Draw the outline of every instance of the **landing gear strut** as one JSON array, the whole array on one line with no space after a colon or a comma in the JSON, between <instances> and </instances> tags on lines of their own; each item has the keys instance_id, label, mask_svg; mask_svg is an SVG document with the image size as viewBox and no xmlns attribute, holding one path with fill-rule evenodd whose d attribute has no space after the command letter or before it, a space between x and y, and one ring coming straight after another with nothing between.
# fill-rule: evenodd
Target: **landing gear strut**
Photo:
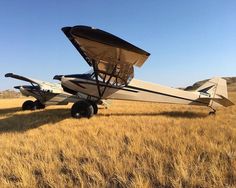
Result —
<instances>
[{"instance_id":1,"label":"landing gear strut","mask_svg":"<svg viewBox=\"0 0 236 188\"><path fill-rule=\"evenodd\" d=\"M96 115L98 111L97 104L95 102L89 101L79 101L75 103L74 103L71 109L71 116L78 119L84 117L91 118L95 113Z\"/></svg>"},{"instance_id":2,"label":"landing gear strut","mask_svg":"<svg viewBox=\"0 0 236 188\"><path fill-rule=\"evenodd\" d=\"M216 115L216 110L212 108L211 107L212 111L208 112L210 113L208 114L212 116L213 114L213 116Z\"/></svg>"}]
</instances>

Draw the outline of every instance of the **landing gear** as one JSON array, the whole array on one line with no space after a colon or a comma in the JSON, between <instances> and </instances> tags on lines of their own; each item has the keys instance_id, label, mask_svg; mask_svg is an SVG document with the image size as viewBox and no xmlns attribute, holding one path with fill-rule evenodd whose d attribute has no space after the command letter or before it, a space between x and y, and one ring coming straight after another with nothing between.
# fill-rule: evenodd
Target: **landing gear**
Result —
<instances>
[{"instance_id":1,"label":"landing gear","mask_svg":"<svg viewBox=\"0 0 236 188\"><path fill-rule=\"evenodd\" d=\"M44 109L45 107L44 103L43 105L39 100L34 101L34 102L30 100L28 100L24 102L22 106L22 110L29 110Z\"/></svg>"},{"instance_id":2,"label":"landing gear","mask_svg":"<svg viewBox=\"0 0 236 188\"><path fill-rule=\"evenodd\" d=\"M22 106L22 110L36 110L36 107L34 102L30 100L28 100L24 102Z\"/></svg>"},{"instance_id":3,"label":"landing gear","mask_svg":"<svg viewBox=\"0 0 236 188\"><path fill-rule=\"evenodd\" d=\"M97 114L98 112L98 107L96 103L92 101L90 101L88 102L92 105L94 112L94 114Z\"/></svg>"},{"instance_id":4,"label":"landing gear","mask_svg":"<svg viewBox=\"0 0 236 188\"><path fill-rule=\"evenodd\" d=\"M74 103L71 109L71 116L78 119L84 117L91 118L96 112L97 114L97 110L95 106L95 105L91 104L93 103L89 101L79 101L75 103Z\"/></svg>"},{"instance_id":5,"label":"landing gear","mask_svg":"<svg viewBox=\"0 0 236 188\"><path fill-rule=\"evenodd\" d=\"M212 108L211 107L212 111L209 112L209 115L212 116L216 115L216 110Z\"/></svg>"},{"instance_id":6,"label":"landing gear","mask_svg":"<svg viewBox=\"0 0 236 188\"><path fill-rule=\"evenodd\" d=\"M43 104L38 100L37 99L34 103L36 107L36 109L44 109L45 107L45 105Z\"/></svg>"}]
</instances>

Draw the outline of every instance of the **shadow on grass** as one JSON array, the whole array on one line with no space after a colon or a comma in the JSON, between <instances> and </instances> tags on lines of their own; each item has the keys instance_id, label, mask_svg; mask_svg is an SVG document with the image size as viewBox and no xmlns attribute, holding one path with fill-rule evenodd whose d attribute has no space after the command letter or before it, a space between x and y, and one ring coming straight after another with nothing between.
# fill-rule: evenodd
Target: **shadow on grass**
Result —
<instances>
[{"instance_id":1,"label":"shadow on grass","mask_svg":"<svg viewBox=\"0 0 236 188\"><path fill-rule=\"evenodd\" d=\"M70 117L70 110L68 109L47 109L45 110L37 111L33 111L26 114L14 114L11 116L4 119L0 119L0 133L7 132L23 132L28 130L31 129L37 128L45 124L53 124L61 121L65 119Z\"/></svg>"},{"instance_id":2,"label":"shadow on grass","mask_svg":"<svg viewBox=\"0 0 236 188\"><path fill-rule=\"evenodd\" d=\"M12 108L0 109L0 116L3 115L1 116L6 115L10 113L14 113L21 110L21 108L19 107L16 107Z\"/></svg>"},{"instance_id":3,"label":"shadow on grass","mask_svg":"<svg viewBox=\"0 0 236 188\"><path fill-rule=\"evenodd\" d=\"M178 117L187 118L191 118L189 119L196 118L203 118L208 117L208 114L206 113L199 112L195 112L183 111L185 112L177 111L172 111L170 112L161 112L160 115L171 117L178 118Z\"/></svg>"},{"instance_id":4,"label":"shadow on grass","mask_svg":"<svg viewBox=\"0 0 236 188\"><path fill-rule=\"evenodd\" d=\"M170 111L172 112L167 111L169 112L164 112L154 113L156 112L148 113L119 113L103 114L98 114L98 116L129 116L163 116L177 118L187 118L191 119L196 118L204 118L208 116L208 114L200 112L192 112L184 111L186 112L176 111Z\"/></svg>"},{"instance_id":5,"label":"shadow on grass","mask_svg":"<svg viewBox=\"0 0 236 188\"><path fill-rule=\"evenodd\" d=\"M33 111L28 113L20 114L14 114L9 117L2 119L0 119L0 133L9 132L23 132L28 130L31 129L37 128L45 124L54 124L63 120L71 117L69 109L48 109L44 110L38 111ZM186 112L176 111L170 111L172 112L146 113L120 113L102 114L98 114L96 115L102 117L119 116L163 116L175 118L187 118L191 119L196 118L203 118L208 116L207 114L198 112L192 112L184 111ZM20 110L20 108L12 108L10 109L0 110L0 114L14 113Z\"/></svg>"}]
</instances>

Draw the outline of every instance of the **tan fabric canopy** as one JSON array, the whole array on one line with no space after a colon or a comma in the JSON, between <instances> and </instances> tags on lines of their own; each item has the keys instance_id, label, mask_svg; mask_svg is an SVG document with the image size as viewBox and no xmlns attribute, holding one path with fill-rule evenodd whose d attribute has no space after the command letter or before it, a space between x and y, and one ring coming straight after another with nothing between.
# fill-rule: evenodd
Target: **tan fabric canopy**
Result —
<instances>
[{"instance_id":1,"label":"tan fabric canopy","mask_svg":"<svg viewBox=\"0 0 236 188\"><path fill-rule=\"evenodd\" d=\"M80 53L91 67L94 62L100 77L104 78L106 74L113 74L116 79L119 83L125 83L133 78L133 66L141 67L150 55L149 53L111 34L101 30L86 26L76 26L72 27L67 27L61 28L65 34Z\"/></svg>"}]
</instances>

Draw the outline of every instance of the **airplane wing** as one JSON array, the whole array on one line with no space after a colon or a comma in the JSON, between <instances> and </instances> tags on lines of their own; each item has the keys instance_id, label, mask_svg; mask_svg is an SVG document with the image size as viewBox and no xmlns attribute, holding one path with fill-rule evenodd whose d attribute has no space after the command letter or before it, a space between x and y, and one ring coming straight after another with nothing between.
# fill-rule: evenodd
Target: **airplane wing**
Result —
<instances>
[{"instance_id":1,"label":"airplane wing","mask_svg":"<svg viewBox=\"0 0 236 188\"><path fill-rule=\"evenodd\" d=\"M89 65L93 67L98 73L101 78L105 79L107 74L111 75L118 74L115 75L116 79L120 79L120 82L129 80L133 78L133 66L141 67L150 55L149 53L131 44L124 40L104 31L90 27L86 26L76 26L72 27L65 27L61 29L67 37L79 52ZM115 73L113 72L116 68Z\"/></svg>"},{"instance_id":2,"label":"airplane wing","mask_svg":"<svg viewBox=\"0 0 236 188\"><path fill-rule=\"evenodd\" d=\"M92 59L96 60L111 61L111 60L131 64L136 66L141 67L149 56L149 53L133 45L124 40L104 31L90 27L86 26L76 26L72 27L63 27L62 30L75 47L81 54L91 67L92 63Z\"/></svg>"},{"instance_id":3,"label":"airplane wing","mask_svg":"<svg viewBox=\"0 0 236 188\"><path fill-rule=\"evenodd\" d=\"M61 93L62 91L61 85L58 83L52 83L44 81L39 80L26 77L11 73L7 73L6 75L5 73L5 77L9 77L24 81L28 82L32 84L35 84L39 86L41 90L48 91L55 93ZM16 86L14 88L18 89L22 86Z\"/></svg>"},{"instance_id":4,"label":"airplane wing","mask_svg":"<svg viewBox=\"0 0 236 188\"><path fill-rule=\"evenodd\" d=\"M36 84L38 84L38 85L42 83L43 82L35 79L33 79L29 78L15 74L11 73L7 73L6 75L5 73L5 77L9 77L24 81Z\"/></svg>"}]
</instances>

